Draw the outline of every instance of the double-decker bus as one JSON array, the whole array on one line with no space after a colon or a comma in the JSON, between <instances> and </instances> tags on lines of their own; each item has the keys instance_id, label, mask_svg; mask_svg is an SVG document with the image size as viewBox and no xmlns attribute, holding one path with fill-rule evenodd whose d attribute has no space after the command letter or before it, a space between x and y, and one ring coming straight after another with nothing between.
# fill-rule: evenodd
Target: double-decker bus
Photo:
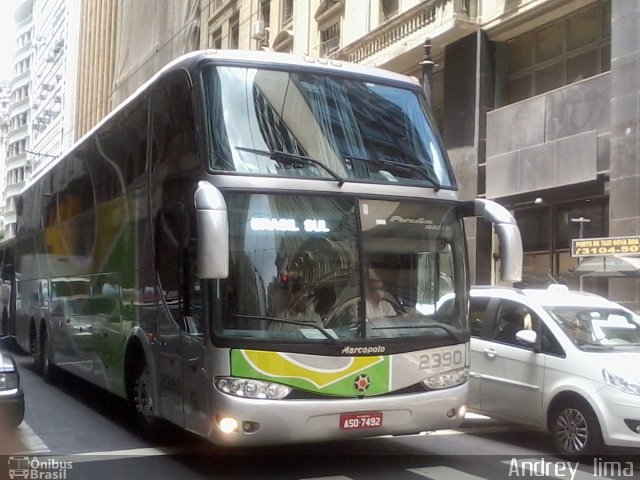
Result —
<instances>
[{"instance_id":1,"label":"double-decker bus","mask_svg":"<svg viewBox=\"0 0 640 480\"><path fill-rule=\"evenodd\" d=\"M521 273L522 249L519 231L510 213L488 200L463 201L417 80L379 69L268 52L198 51L170 63L24 188L18 205L16 326L19 345L32 352L46 379L60 367L132 402L144 424L160 417L222 445L259 445L414 433L458 426L464 416L469 371L468 266L463 218L478 215L494 223L501 243L502 279L517 280Z\"/></svg>"}]
</instances>

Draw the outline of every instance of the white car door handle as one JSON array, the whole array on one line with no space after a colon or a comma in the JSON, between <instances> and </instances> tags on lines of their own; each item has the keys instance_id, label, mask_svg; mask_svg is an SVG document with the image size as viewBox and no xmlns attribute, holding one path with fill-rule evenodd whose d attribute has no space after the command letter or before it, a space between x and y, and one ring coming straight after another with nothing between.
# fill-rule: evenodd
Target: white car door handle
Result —
<instances>
[{"instance_id":1,"label":"white car door handle","mask_svg":"<svg viewBox=\"0 0 640 480\"><path fill-rule=\"evenodd\" d=\"M496 357L498 353L495 349L491 348L488 348L484 350L485 355L490 358L492 358Z\"/></svg>"}]
</instances>

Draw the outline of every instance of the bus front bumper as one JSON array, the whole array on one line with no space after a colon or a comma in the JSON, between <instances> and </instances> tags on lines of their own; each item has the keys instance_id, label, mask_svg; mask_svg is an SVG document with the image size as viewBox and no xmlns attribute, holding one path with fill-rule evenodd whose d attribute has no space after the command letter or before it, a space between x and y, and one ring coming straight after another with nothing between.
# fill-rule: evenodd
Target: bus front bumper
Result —
<instances>
[{"instance_id":1,"label":"bus front bumper","mask_svg":"<svg viewBox=\"0 0 640 480\"><path fill-rule=\"evenodd\" d=\"M407 435L438 430L457 428L464 418L468 391L468 383L452 388L421 393L359 399L319 400L258 400L232 396L216 391L213 405L218 406L211 418L209 439L215 444L244 446L289 444L303 442L317 442L392 435ZM229 433L224 433L220 427L223 419L234 419L239 427ZM345 420L356 417L376 420L372 422L349 422L346 429Z\"/></svg>"}]
</instances>

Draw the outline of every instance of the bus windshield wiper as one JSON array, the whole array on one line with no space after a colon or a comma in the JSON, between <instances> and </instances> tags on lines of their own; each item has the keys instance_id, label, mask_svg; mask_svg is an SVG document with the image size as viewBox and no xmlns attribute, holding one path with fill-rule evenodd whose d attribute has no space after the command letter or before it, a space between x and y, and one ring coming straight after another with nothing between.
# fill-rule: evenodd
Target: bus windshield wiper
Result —
<instances>
[{"instance_id":1,"label":"bus windshield wiper","mask_svg":"<svg viewBox=\"0 0 640 480\"><path fill-rule=\"evenodd\" d=\"M235 317L270 322L290 324L312 328L318 331L325 337L331 341L338 346L342 346L342 343L334 336L330 334L323 328L319 327L313 323L296 320L280 319L282 318L264 316L248 315L236 314Z\"/></svg>"},{"instance_id":2,"label":"bus windshield wiper","mask_svg":"<svg viewBox=\"0 0 640 480\"><path fill-rule=\"evenodd\" d=\"M457 330L446 324L426 324L404 325L395 325L380 327L375 327L372 323L371 330L401 330L426 329L430 329L434 328L443 330L451 336L462 343L469 341L457 331Z\"/></svg>"},{"instance_id":3,"label":"bus windshield wiper","mask_svg":"<svg viewBox=\"0 0 640 480\"><path fill-rule=\"evenodd\" d=\"M355 160L357 161L395 168L401 170L417 172L425 179L432 183L435 192L437 192L441 187L439 180L433 175L428 167L421 165L406 164L389 160L357 157L353 156L345 156L345 161Z\"/></svg>"},{"instance_id":4,"label":"bus windshield wiper","mask_svg":"<svg viewBox=\"0 0 640 480\"><path fill-rule=\"evenodd\" d=\"M305 165L312 165L318 167L326 172L331 176L338 181L338 186L342 186L346 180L332 169L325 165L321 162L305 156L300 155L277 150L270 151L237 146L236 145L236 150L252 153L258 155L268 156L271 159L278 162L290 165L295 165L297 162Z\"/></svg>"}]
</instances>

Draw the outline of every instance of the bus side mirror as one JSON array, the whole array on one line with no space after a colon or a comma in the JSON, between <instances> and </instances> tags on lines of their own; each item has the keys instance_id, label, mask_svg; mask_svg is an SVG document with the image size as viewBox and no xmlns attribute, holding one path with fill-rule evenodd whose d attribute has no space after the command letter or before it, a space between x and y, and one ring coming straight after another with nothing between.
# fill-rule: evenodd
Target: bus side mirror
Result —
<instances>
[{"instance_id":1,"label":"bus side mirror","mask_svg":"<svg viewBox=\"0 0 640 480\"><path fill-rule=\"evenodd\" d=\"M480 217L493 223L500 242L500 276L503 281L518 282L522 280L523 256L523 248L521 235L515 219L511 213L505 208L499 204L493 201L484 199L475 199L467 204L468 209L465 216L471 216Z\"/></svg>"},{"instance_id":2,"label":"bus side mirror","mask_svg":"<svg viewBox=\"0 0 640 480\"><path fill-rule=\"evenodd\" d=\"M220 191L208 182L200 181L194 197L197 219L198 242L197 251L197 266L199 279L223 279L229 276L229 233L226 203Z\"/></svg>"}]
</instances>

